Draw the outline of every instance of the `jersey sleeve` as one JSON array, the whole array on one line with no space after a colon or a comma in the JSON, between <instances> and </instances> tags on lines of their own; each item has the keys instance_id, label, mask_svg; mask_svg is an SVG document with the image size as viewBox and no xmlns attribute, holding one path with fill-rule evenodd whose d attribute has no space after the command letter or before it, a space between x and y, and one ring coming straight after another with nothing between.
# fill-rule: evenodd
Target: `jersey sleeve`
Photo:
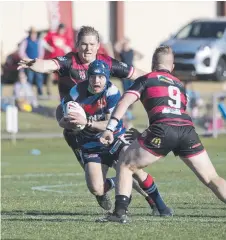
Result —
<instances>
[{"instance_id":1,"label":"jersey sleeve","mask_svg":"<svg viewBox=\"0 0 226 240\"><path fill-rule=\"evenodd\" d=\"M122 78L131 78L131 75L132 77L134 71L134 67L126 64L126 63L118 61L118 60L112 58L111 74L113 77Z\"/></svg>"},{"instance_id":2,"label":"jersey sleeve","mask_svg":"<svg viewBox=\"0 0 226 240\"><path fill-rule=\"evenodd\" d=\"M120 92L116 86L112 85L108 90L106 97L107 95L107 110L106 114L110 114L112 113L114 109L121 97L121 96Z\"/></svg>"},{"instance_id":3,"label":"jersey sleeve","mask_svg":"<svg viewBox=\"0 0 226 240\"><path fill-rule=\"evenodd\" d=\"M147 77L143 76L142 76L138 78L134 81L133 85L124 93L128 93L135 94L137 97L137 99L140 99L142 93L145 89L147 84L147 79L148 81Z\"/></svg>"},{"instance_id":4,"label":"jersey sleeve","mask_svg":"<svg viewBox=\"0 0 226 240\"><path fill-rule=\"evenodd\" d=\"M67 102L72 101L76 101L79 96L78 87L76 84L74 87L72 87L68 95L67 95L62 99L61 104L64 110L64 106Z\"/></svg>"},{"instance_id":5,"label":"jersey sleeve","mask_svg":"<svg viewBox=\"0 0 226 240\"><path fill-rule=\"evenodd\" d=\"M70 68L72 64L72 60L73 54L71 53L69 53L64 56L60 56L52 59L57 65L58 66L58 70L59 74L61 77L68 76L69 76L69 74Z\"/></svg>"}]
</instances>

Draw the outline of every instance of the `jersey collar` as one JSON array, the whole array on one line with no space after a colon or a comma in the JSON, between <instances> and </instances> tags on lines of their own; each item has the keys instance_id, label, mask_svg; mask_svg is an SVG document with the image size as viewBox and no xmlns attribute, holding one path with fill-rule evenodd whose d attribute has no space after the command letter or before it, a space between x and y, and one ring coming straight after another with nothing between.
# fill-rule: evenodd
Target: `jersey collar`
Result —
<instances>
[{"instance_id":1,"label":"jersey collar","mask_svg":"<svg viewBox=\"0 0 226 240\"><path fill-rule=\"evenodd\" d=\"M171 74L171 72L169 70L165 69L159 69L155 71L158 72L163 72Z\"/></svg>"}]
</instances>

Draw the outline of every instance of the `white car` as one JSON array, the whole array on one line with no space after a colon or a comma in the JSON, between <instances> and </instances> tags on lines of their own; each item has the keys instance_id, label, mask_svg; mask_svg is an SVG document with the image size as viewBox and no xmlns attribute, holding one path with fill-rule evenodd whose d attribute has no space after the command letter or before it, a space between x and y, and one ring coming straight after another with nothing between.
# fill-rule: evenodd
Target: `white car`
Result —
<instances>
[{"instance_id":1,"label":"white car","mask_svg":"<svg viewBox=\"0 0 226 240\"><path fill-rule=\"evenodd\" d=\"M220 17L213 19L201 19L193 21L185 26L169 39L160 44L163 45L167 45L171 46L174 52L175 56L175 67L174 74L179 77L183 79L195 78L200 79L210 79L218 81L226 80L226 17Z\"/></svg>"}]
</instances>

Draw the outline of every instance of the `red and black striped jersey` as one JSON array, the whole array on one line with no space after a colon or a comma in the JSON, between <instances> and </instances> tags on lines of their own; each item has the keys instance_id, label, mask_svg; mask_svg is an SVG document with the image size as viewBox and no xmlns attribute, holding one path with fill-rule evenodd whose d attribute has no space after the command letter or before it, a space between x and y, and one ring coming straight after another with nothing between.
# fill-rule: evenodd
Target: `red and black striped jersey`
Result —
<instances>
[{"instance_id":1,"label":"red and black striped jersey","mask_svg":"<svg viewBox=\"0 0 226 240\"><path fill-rule=\"evenodd\" d=\"M148 115L150 125L154 123L161 122L171 125L183 126L184 125L193 125L192 121L186 110L187 99L186 92L184 85L181 81L172 75L166 70L161 70L150 73L138 78L134 83L127 91L126 93L131 93L136 95L138 99L140 99Z\"/></svg>"},{"instance_id":2,"label":"red and black striped jersey","mask_svg":"<svg viewBox=\"0 0 226 240\"><path fill-rule=\"evenodd\" d=\"M63 56L57 57L51 60L54 60L58 67L58 71L60 76L58 84L60 95L62 99L65 95L68 95L71 88L75 85L88 79L87 73L88 69L88 65L87 64L83 64L79 58L78 53L72 52L71 52ZM134 70L133 66L130 66L124 63L112 58L109 56L101 54L97 54L96 59L101 60L108 64L111 71L111 76L119 78L130 78L132 75Z\"/></svg>"}]
</instances>

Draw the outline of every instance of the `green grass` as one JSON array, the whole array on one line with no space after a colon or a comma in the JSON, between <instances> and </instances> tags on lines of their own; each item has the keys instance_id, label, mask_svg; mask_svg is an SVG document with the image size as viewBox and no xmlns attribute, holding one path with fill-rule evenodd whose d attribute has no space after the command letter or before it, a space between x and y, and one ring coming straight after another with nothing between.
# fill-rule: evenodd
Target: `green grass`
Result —
<instances>
[{"instance_id":1,"label":"green grass","mask_svg":"<svg viewBox=\"0 0 226 240\"><path fill-rule=\"evenodd\" d=\"M2 141L2 223L2 239L77 239L91 240L121 239L125 240L144 239L164 239L168 240L179 239L200 239L221 240L226 239L226 207L205 187L199 182L191 171L177 158L170 156L147 168L147 171L155 177L160 191L168 205L174 209L176 215L172 218L162 218L149 216L150 210L145 200L134 192L130 210L132 222L127 225L109 223L103 224L95 223L95 219L102 216L103 212L98 206L94 198L88 191L85 185L84 175L79 165L63 139L49 139L47 140L20 140L15 147L8 141ZM203 141L219 174L226 178L226 167L225 158L226 154L225 145L226 137L221 137L216 140L210 138ZM29 153L34 148L41 150L41 155L35 157ZM111 170L109 175L113 176L115 172ZM112 198L115 191L112 191Z\"/></svg>"}]
</instances>

